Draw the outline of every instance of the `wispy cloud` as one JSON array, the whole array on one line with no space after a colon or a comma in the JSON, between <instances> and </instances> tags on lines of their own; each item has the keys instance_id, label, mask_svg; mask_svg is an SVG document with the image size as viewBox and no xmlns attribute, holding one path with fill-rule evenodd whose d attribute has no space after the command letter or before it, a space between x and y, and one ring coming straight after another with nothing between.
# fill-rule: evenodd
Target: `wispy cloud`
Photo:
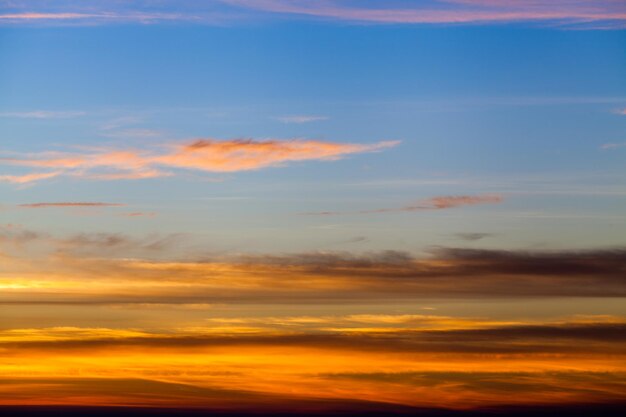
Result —
<instances>
[{"instance_id":1,"label":"wispy cloud","mask_svg":"<svg viewBox=\"0 0 626 417\"><path fill-rule=\"evenodd\" d=\"M26 208L71 208L108 207L120 207L125 205L117 203L93 202L42 202L38 203L20 204L19 207Z\"/></svg>"},{"instance_id":2,"label":"wispy cloud","mask_svg":"<svg viewBox=\"0 0 626 417\"><path fill-rule=\"evenodd\" d=\"M136 179L151 178L174 175L173 170L192 170L204 172L233 172L255 170L264 168L282 166L289 162L317 160L334 161L351 154L379 151L399 145L399 141L386 141L370 144L337 143L305 139L282 140L275 139L261 140L246 139L230 140L200 139L189 142L171 143L146 149L105 149L101 148L80 152L46 152L10 157L0 158L0 164L54 170L49 173L39 173L20 176L3 176L0 180L21 183L31 182L60 175L103 180Z\"/></svg>"},{"instance_id":3,"label":"wispy cloud","mask_svg":"<svg viewBox=\"0 0 626 417\"><path fill-rule=\"evenodd\" d=\"M110 120L102 125L100 129L100 136L114 138L155 138L164 136L165 132L155 129L139 126L143 121L142 117L132 116L126 116L124 117L120 117Z\"/></svg>"},{"instance_id":4,"label":"wispy cloud","mask_svg":"<svg viewBox=\"0 0 626 417\"><path fill-rule=\"evenodd\" d=\"M162 131L154 129L138 128L128 128L130 129L125 129L104 131L100 133L101 136L113 138L155 138L162 137L164 133Z\"/></svg>"},{"instance_id":5,"label":"wispy cloud","mask_svg":"<svg viewBox=\"0 0 626 417\"><path fill-rule=\"evenodd\" d=\"M313 122L318 121L328 120L330 118L326 116L312 115L291 115L289 116L284 116L276 117L276 121L277 120L287 124L300 124Z\"/></svg>"},{"instance_id":6,"label":"wispy cloud","mask_svg":"<svg viewBox=\"0 0 626 417\"><path fill-rule=\"evenodd\" d=\"M534 22L584 25L592 23L606 23L605 28L610 28L617 23L618 28L626 23L626 6L621 2L609 0L556 0L548 2L536 0L524 1L511 0L503 1L475 0L432 0L409 6L404 1L373 1L364 6L363 2L330 0L321 2L312 2L304 0L221 0L229 4L267 12L334 19L344 21L401 24L437 24Z\"/></svg>"},{"instance_id":7,"label":"wispy cloud","mask_svg":"<svg viewBox=\"0 0 626 417\"><path fill-rule=\"evenodd\" d=\"M126 213L122 213L118 216L125 217L156 217L158 213L152 212L130 212Z\"/></svg>"},{"instance_id":8,"label":"wispy cloud","mask_svg":"<svg viewBox=\"0 0 626 417\"><path fill-rule=\"evenodd\" d=\"M138 23L147 24L171 21L194 21L208 23L216 21L211 15L197 16L192 14L168 13L155 13L136 11L120 12L110 11L112 12L103 11L99 13L45 12L35 13L24 12L6 13L0 13L0 23L40 23L51 22L101 24L122 23Z\"/></svg>"},{"instance_id":9,"label":"wispy cloud","mask_svg":"<svg viewBox=\"0 0 626 417\"><path fill-rule=\"evenodd\" d=\"M622 148L626 147L626 142L622 142L624 143L608 143L601 145L600 149L601 148L603 150L610 150L615 149Z\"/></svg>"},{"instance_id":10,"label":"wispy cloud","mask_svg":"<svg viewBox=\"0 0 626 417\"><path fill-rule=\"evenodd\" d=\"M16 184L26 184L48 179L60 176L62 173L62 171L52 171L54 172L49 172L41 173L43 172L25 174L19 175L0 175L0 182L6 182Z\"/></svg>"},{"instance_id":11,"label":"wispy cloud","mask_svg":"<svg viewBox=\"0 0 626 417\"><path fill-rule=\"evenodd\" d=\"M326 211L302 213L305 215L331 215L354 214L371 214L401 212L410 212L426 210L440 210L454 208L463 206L483 204L495 204L503 202L503 196L496 194L487 194L485 195L475 195L471 196L467 195L459 196L441 196L433 197L429 199L423 200L415 204L401 207L383 208L369 210L351 211L342 212L340 211Z\"/></svg>"},{"instance_id":12,"label":"wispy cloud","mask_svg":"<svg viewBox=\"0 0 626 417\"><path fill-rule=\"evenodd\" d=\"M12 112L0 112L0 117L5 118L15 118L38 119L58 119L73 118L83 116L87 113L86 112L74 111L40 111Z\"/></svg>"},{"instance_id":13,"label":"wispy cloud","mask_svg":"<svg viewBox=\"0 0 626 417\"><path fill-rule=\"evenodd\" d=\"M305 0L226 0L187 2L164 0L157 2L120 2L112 0L103 0L86 4L76 1L48 2L44 0L17 0L0 4L0 23L17 24L23 23L100 24L129 23L151 24L167 22L187 22L199 24L220 24L224 22L276 15L331 19L347 22L389 24L501 24L513 22L538 22L557 26L566 25L590 29L622 29L626 22L626 7L620 0L554 0L549 2L537 0L511 0L501 1L479 0L429 0L418 2L408 2L400 0L373 0L365 3L355 0L327 0L314 2Z\"/></svg>"}]
</instances>

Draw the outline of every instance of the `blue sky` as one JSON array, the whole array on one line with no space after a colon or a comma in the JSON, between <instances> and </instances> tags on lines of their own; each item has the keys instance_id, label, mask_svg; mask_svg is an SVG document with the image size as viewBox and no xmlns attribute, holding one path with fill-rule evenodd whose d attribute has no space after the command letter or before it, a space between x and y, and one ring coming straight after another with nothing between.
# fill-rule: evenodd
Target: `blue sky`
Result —
<instances>
[{"instance_id":1,"label":"blue sky","mask_svg":"<svg viewBox=\"0 0 626 417\"><path fill-rule=\"evenodd\" d=\"M219 22L47 19L10 20L0 27L1 149L6 158L54 151L76 153L85 148L144 149L203 138L269 140L307 139L337 143L371 144L386 141L401 141L397 146L372 153L346 155L335 161L297 161L245 172L186 172L173 176L134 180L91 180L75 177L58 177L23 183L1 182L6 222L33 222L36 226L76 232L88 228L148 233L156 230L197 235L199 239L228 241L221 250L372 250L396 247L417 252L435 244L476 244L453 238L460 233L489 231L493 243L517 248L538 245L559 247L620 244L626 230L624 172L626 116L618 113L626 107L626 31L616 28L597 30L541 20L456 24L386 24L239 8L214 2L210 7L247 16ZM405 206L434 196L502 194L503 202L439 212L364 214L354 212ZM131 210L155 214L142 220L117 217L114 209L100 209L82 217L55 208L37 216L14 206L41 201L100 201L128 204ZM30 9L4 6L8 12L67 12L77 5L67 1L51 11L35 2ZM23 167L4 163L1 175L14 176L31 172ZM303 212L346 211L340 216L306 216ZM196 13L194 6L169 6L169 12ZM134 11L117 10L117 14L145 11L139 2ZM104 2L95 8L118 7Z\"/></svg>"}]
</instances>

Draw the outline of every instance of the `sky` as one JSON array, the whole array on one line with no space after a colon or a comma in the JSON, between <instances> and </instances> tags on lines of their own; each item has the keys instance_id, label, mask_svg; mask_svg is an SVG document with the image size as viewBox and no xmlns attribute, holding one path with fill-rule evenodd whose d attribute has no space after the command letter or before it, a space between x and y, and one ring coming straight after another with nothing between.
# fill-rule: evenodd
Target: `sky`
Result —
<instances>
[{"instance_id":1,"label":"sky","mask_svg":"<svg viewBox=\"0 0 626 417\"><path fill-rule=\"evenodd\" d=\"M620 402L626 398L626 76L626 4L620 0L239 0L155 1L1 0L0 13L0 405L104 405L252 410L332 410L390 406L465 410L500 407Z\"/></svg>"}]
</instances>

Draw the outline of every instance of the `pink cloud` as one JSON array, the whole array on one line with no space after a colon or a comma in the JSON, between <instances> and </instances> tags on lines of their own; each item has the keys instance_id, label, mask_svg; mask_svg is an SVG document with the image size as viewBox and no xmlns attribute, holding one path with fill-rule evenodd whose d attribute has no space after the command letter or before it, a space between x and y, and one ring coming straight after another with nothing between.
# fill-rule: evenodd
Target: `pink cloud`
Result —
<instances>
[{"instance_id":1,"label":"pink cloud","mask_svg":"<svg viewBox=\"0 0 626 417\"><path fill-rule=\"evenodd\" d=\"M119 216L124 217L156 217L158 213L152 212L128 212L130 213L125 213L119 214Z\"/></svg>"},{"instance_id":2,"label":"pink cloud","mask_svg":"<svg viewBox=\"0 0 626 417\"><path fill-rule=\"evenodd\" d=\"M88 14L80 13L9 13L7 14L0 14L0 19L7 20L63 20L84 19L97 17L101 17L101 15Z\"/></svg>"},{"instance_id":3,"label":"pink cloud","mask_svg":"<svg viewBox=\"0 0 626 417\"><path fill-rule=\"evenodd\" d=\"M391 24L430 24L536 22L558 24L576 24L587 29L622 29L626 23L626 6L623 0L425 0L417 1L387 0L224 0L185 2L170 0L161 0L157 2L122 2L114 0L101 0L91 3L86 7L81 1L53 2L42 0L14 0L1 10L0 22L15 24L23 23L106 24L125 22L145 24L173 21L180 21L204 24L213 24L253 17L261 11L270 14L291 15L338 20L342 21Z\"/></svg>"},{"instance_id":4,"label":"pink cloud","mask_svg":"<svg viewBox=\"0 0 626 417\"><path fill-rule=\"evenodd\" d=\"M585 23L601 21L626 21L626 7L623 2L611 0L555 0L551 1L523 0L505 0L501 1L489 0L435 0L411 7L406 7L395 1L375 1L376 7L366 7L355 1L346 1L330 0L313 2L304 0L223 0L227 4L275 13L304 15L351 21L379 23L427 24L464 23L501 23L521 21L566 21L570 23Z\"/></svg>"},{"instance_id":5,"label":"pink cloud","mask_svg":"<svg viewBox=\"0 0 626 417\"><path fill-rule=\"evenodd\" d=\"M430 210L436 210L449 209L458 207L482 204L495 204L503 202L503 197L496 194L486 194L484 195L477 195L471 196L467 195L457 196L439 196L424 200L412 205L402 207L386 208L348 212L329 211L302 213L306 215L321 215L323 216L349 214L372 214L396 212L408 212Z\"/></svg>"}]
</instances>

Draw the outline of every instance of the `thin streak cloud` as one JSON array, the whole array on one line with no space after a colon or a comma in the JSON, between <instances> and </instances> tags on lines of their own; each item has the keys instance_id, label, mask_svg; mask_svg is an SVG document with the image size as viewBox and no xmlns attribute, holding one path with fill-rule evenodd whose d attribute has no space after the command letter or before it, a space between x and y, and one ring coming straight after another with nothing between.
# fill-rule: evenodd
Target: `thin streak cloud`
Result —
<instances>
[{"instance_id":1,"label":"thin streak cloud","mask_svg":"<svg viewBox=\"0 0 626 417\"><path fill-rule=\"evenodd\" d=\"M626 7L618 2L607 0L558 0L549 2L541 1L504 1L500 2L477 0L435 0L423 2L413 7L407 7L406 2L394 1L380 1L368 2L369 8L356 1L341 1L333 0L321 2L310 2L302 0L222 0L229 4L274 13L324 18L344 21L395 24L460 24L477 23L486 24L518 22L548 22L575 25L583 25L593 23L611 23L617 22L617 26L623 26L626 21Z\"/></svg>"},{"instance_id":2,"label":"thin streak cloud","mask_svg":"<svg viewBox=\"0 0 626 417\"><path fill-rule=\"evenodd\" d=\"M184 22L200 24L219 24L272 16L294 16L298 18L318 18L357 23L396 24L505 24L515 22L535 22L557 26L565 25L590 29L622 29L626 21L626 9L622 2L609 0L554 0L549 2L536 0L524 1L511 0L498 2L485 0L430 0L413 4L398 0L376 0L368 2L330 0L313 2L302 0L209 0L193 2L182 2L167 0L157 2L128 2L124 4L110 0L105 0L85 6L82 2L67 1L54 4L40 0L27 1L16 1L0 6L0 22L13 24L58 22L68 24L107 24L122 23L155 24L169 22Z\"/></svg>"},{"instance_id":3,"label":"thin streak cloud","mask_svg":"<svg viewBox=\"0 0 626 417\"><path fill-rule=\"evenodd\" d=\"M27 184L53 178L62 175L62 171L56 171L52 172L37 172L28 174L16 175L0 175L0 182L5 182L15 184Z\"/></svg>"},{"instance_id":4,"label":"thin streak cloud","mask_svg":"<svg viewBox=\"0 0 626 417\"><path fill-rule=\"evenodd\" d=\"M27 112L0 112L0 117L5 118L13 118L36 119L59 119L74 118L86 115L86 112L74 111L29 111Z\"/></svg>"},{"instance_id":5,"label":"thin streak cloud","mask_svg":"<svg viewBox=\"0 0 626 417\"><path fill-rule=\"evenodd\" d=\"M603 150L612 150L626 147L626 142L622 142L624 143L607 143L602 145L601 148Z\"/></svg>"},{"instance_id":6,"label":"thin streak cloud","mask_svg":"<svg viewBox=\"0 0 626 417\"><path fill-rule=\"evenodd\" d=\"M312 115L292 115L288 116L284 116L276 117L276 120L286 124L300 124L327 120L330 118L326 116Z\"/></svg>"},{"instance_id":7,"label":"thin streak cloud","mask_svg":"<svg viewBox=\"0 0 626 417\"><path fill-rule=\"evenodd\" d=\"M20 204L19 207L26 208L73 208L80 207L78 208L93 207L120 207L125 205L117 203L93 202L42 202L38 203Z\"/></svg>"},{"instance_id":8,"label":"thin streak cloud","mask_svg":"<svg viewBox=\"0 0 626 417\"><path fill-rule=\"evenodd\" d=\"M336 211L327 211L303 213L305 215L314 215L327 216L349 214L374 214L400 212L411 212L427 210L441 210L473 205L486 204L497 204L503 202L503 197L496 194L488 194L484 195L477 195L471 196L467 195L459 196L439 196L421 201L417 204L394 208L383 208L368 210L340 212Z\"/></svg>"}]
</instances>

